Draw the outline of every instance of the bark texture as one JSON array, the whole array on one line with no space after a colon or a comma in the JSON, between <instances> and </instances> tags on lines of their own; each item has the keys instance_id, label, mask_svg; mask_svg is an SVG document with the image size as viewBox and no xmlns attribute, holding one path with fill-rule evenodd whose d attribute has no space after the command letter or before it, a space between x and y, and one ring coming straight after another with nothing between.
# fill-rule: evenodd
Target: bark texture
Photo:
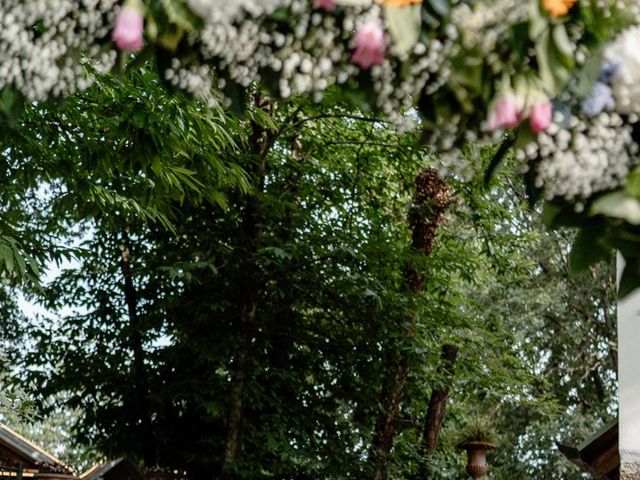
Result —
<instances>
[{"instance_id":1,"label":"bark texture","mask_svg":"<svg viewBox=\"0 0 640 480\"><path fill-rule=\"evenodd\" d=\"M410 368L408 359L394 350L387 352L387 377L383 384L380 397L381 411L376 421L374 436L371 447L370 458L374 467L373 480L384 480L388 475L388 458L394 443L404 390ZM428 256L433 250L438 227L442 224L445 210L451 202L452 195L449 187L438 175L434 169L424 169L415 179L416 190L408 219L412 234L412 248ZM411 265L407 265L404 270L405 280L410 295L420 295L423 288L423 273L418 271ZM410 327L404 335L411 336L417 319L413 317L409 321Z\"/></svg>"},{"instance_id":2,"label":"bark texture","mask_svg":"<svg viewBox=\"0 0 640 480\"><path fill-rule=\"evenodd\" d=\"M136 427L138 440L142 446L143 460L146 466L154 466L157 462L153 430L151 422L148 379L145 364L145 354L143 346L142 327L137 310L138 297L133 278L131 266L132 258L132 246L129 233L126 228L122 234L122 238L124 247L121 254L121 270L123 277L123 290L128 314L130 334L129 341L133 354L133 362L132 381L135 391L135 407L134 418L140 422Z\"/></svg>"},{"instance_id":3,"label":"bark texture","mask_svg":"<svg viewBox=\"0 0 640 480\"><path fill-rule=\"evenodd\" d=\"M450 386L452 378L455 373L455 364L457 359L458 347L450 344L445 344L442 349L441 358L440 373L445 377L445 383L432 391L425 419L422 437L422 446L423 460L420 471L421 472L420 479L428 479L430 475L429 470L428 457L436 451L439 435L445 415L447 401L450 393Z\"/></svg>"},{"instance_id":4,"label":"bark texture","mask_svg":"<svg viewBox=\"0 0 640 480\"><path fill-rule=\"evenodd\" d=\"M232 378L229 393L229 407L221 476L222 480L231 480L235 479L234 468L240 454L242 443L242 430L245 406L245 392L252 362L250 345L255 329L258 297L261 283L255 263L255 255L260 247L261 239L263 233L260 209L261 209L259 195L264 189L265 178L267 169L267 156L276 134L252 121L250 138L251 152L254 161L252 174L257 194L248 198L242 215L241 230L241 246L242 258L239 259L242 273L239 285L239 297L236 329L237 327L238 343L231 369ZM271 113L272 109L271 102L257 94L252 100L254 107L263 109Z\"/></svg>"},{"instance_id":5,"label":"bark texture","mask_svg":"<svg viewBox=\"0 0 640 480\"><path fill-rule=\"evenodd\" d=\"M438 439L445 413L446 405L450 391L450 385L446 384L433 390L430 399L425 421L422 439L423 450L425 454L430 454L434 452L437 446ZM441 368L442 373L449 382L455 373L455 364L457 357L458 347L450 344L445 344L442 349L441 356L442 361Z\"/></svg>"}]
</instances>

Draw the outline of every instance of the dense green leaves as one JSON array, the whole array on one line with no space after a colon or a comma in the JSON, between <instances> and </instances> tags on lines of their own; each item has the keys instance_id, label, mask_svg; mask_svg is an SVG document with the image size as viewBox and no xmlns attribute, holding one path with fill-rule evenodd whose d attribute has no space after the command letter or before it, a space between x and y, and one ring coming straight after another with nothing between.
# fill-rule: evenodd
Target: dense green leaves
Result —
<instances>
[{"instance_id":1,"label":"dense green leaves","mask_svg":"<svg viewBox=\"0 0 640 480\"><path fill-rule=\"evenodd\" d=\"M62 106L30 105L22 122L3 133L7 213L15 246L54 270L42 288L28 288L28 297L51 313L20 322L25 348L11 356L23 366L15 382L32 386L43 412L65 406L74 412L76 441L98 452L187 470L192 478L357 478L372 477L371 446L377 421L385 413L384 389L399 360L407 365L393 446L386 460L389 478L413 479L426 462L434 478L463 478L463 460L454 445L481 418L495 427L502 444L492 463L498 478L577 478L555 451L553 441L577 439L614 410L615 335L611 272L589 268L584 248L571 255L571 263L584 273L570 279L567 263L571 234L544 232L536 213L526 209L525 194L506 180L511 158L493 178L463 183L449 179L456 196L429 256L412 250L408 218L412 205L415 174L433 163L410 134L402 135L383 122L328 102L319 106L300 99L278 105L257 91L247 91L248 113L242 120L191 99L166 94L153 74L142 68L120 79L108 78ZM430 394L439 387L451 392L437 452L426 456L420 445ZM440 353L445 343L459 347L455 376L442 373ZM408 269L424 279L420 291L407 289ZM477 154L488 165L496 152L478 147ZM20 261L13 255L13 270L20 271Z\"/></svg>"}]
</instances>

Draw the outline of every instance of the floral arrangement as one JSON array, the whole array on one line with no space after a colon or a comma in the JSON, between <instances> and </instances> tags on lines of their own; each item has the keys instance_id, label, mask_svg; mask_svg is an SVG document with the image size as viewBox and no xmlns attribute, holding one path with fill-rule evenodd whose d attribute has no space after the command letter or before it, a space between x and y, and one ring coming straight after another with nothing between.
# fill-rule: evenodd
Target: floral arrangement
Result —
<instances>
[{"instance_id":1,"label":"floral arrangement","mask_svg":"<svg viewBox=\"0 0 640 480\"><path fill-rule=\"evenodd\" d=\"M420 123L423 142L440 156L444 169L462 174L477 168L462 151L474 151L466 146L481 143L501 145L488 171L492 171L511 148L521 163L529 196L546 200L546 218L550 224L573 224L584 228L571 261L575 269L583 269L615 246L628 259L623 288L640 285L640 187L640 5L636 0L89 0L4 0L0 10L0 113L12 116L24 100L38 101L68 95L91 84L83 62L102 72L137 58L153 57L168 88L183 90L212 104L218 101L242 110L246 86L257 81L280 99L304 93L320 101L328 88L339 88L343 97L360 108L374 110L405 129Z\"/></svg>"},{"instance_id":2,"label":"floral arrangement","mask_svg":"<svg viewBox=\"0 0 640 480\"><path fill-rule=\"evenodd\" d=\"M13 0L3 0L0 9L0 110L6 115L13 113L14 106L24 99L36 101L68 95L89 86L90 81L85 74L81 59L92 62L98 70L108 71L114 66L117 52L109 48L102 48L112 29L116 18L116 0L87 0L80 2L73 0L31 1Z\"/></svg>"}]
</instances>

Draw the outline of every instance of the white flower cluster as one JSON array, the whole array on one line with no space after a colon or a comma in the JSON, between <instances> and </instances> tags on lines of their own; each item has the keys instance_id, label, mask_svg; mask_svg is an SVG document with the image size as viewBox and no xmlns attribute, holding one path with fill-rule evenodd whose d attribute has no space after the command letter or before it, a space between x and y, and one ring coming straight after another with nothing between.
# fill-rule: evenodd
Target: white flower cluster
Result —
<instances>
[{"instance_id":1,"label":"white flower cluster","mask_svg":"<svg viewBox=\"0 0 640 480\"><path fill-rule=\"evenodd\" d=\"M335 16L311 10L311 3L306 0L289 0L286 6L296 14L296 25L293 30L284 32L277 29L261 29L259 23L250 16L236 22L208 21L201 33L192 39L204 58L215 63L220 71L224 71L230 80L244 87L255 81L262 80L263 72L271 71L278 80L277 87L281 96L285 98L297 93L313 93L319 99L329 85L345 81L358 70L344 59L350 58L343 46L345 39L341 36L346 29L350 36L355 19L351 13L345 14L344 25L339 25Z\"/></svg>"},{"instance_id":2,"label":"white flower cluster","mask_svg":"<svg viewBox=\"0 0 640 480\"><path fill-rule=\"evenodd\" d=\"M545 187L545 194L547 199L559 197L572 201L585 199L595 193L620 187L624 182L632 166L638 163L639 146L632 139L632 126L626 123L619 114L603 112L592 118L579 118L572 115L568 120L557 112L551 127L545 132L538 134L537 142L531 142L525 148L516 150L516 156L526 166L533 161L538 160L536 182L537 187Z\"/></svg>"},{"instance_id":3,"label":"white flower cluster","mask_svg":"<svg viewBox=\"0 0 640 480\"><path fill-rule=\"evenodd\" d=\"M627 29L614 40L605 50L605 56L606 60L616 67L616 71L611 80L611 87L615 100L616 110L623 113L640 113L640 47L640 26L635 26Z\"/></svg>"},{"instance_id":4,"label":"white flower cluster","mask_svg":"<svg viewBox=\"0 0 640 480\"><path fill-rule=\"evenodd\" d=\"M178 58L172 59L171 67L165 70L164 74L167 81L176 88L188 93L206 104L210 107L218 106L218 101L214 97L212 88L214 79L213 74L210 67L206 65L195 65L183 67Z\"/></svg>"},{"instance_id":5,"label":"white flower cluster","mask_svg":"<svg viewBox=\"0 0 640 480\"><path fill-rule=\"evenodd\" d=\"M0 90L7 87L14 88L23 94L27 99L37 101L53 96L62 96L87 87L91 82L78 58L86 56L99 71L112 69L116 55L114 50L102 52L98 42L109 37L115 18L116 0L2 0L0 11Z\"/></svg>"},{"instance_id":6,"label":"white flower cluster","mask_svg":"<svg viewBox=\"0 0 640 480\"><path fill-rule=\"evenodd\" d=\"M463 2L452 11L452 23L457 26L461 37L461 44L468 50L479 47L485 55L496 55L496 45L502 35L510 29L513 25L528 20L530 4L519 0L497 0L493 2L477 2L472 5ZM495 59L487 58L490 64Z\"/></svg>"},{"instance_id":7,"label":"white flower cluster","mask_svg":"<svg viewBox=\"0 0 640 480\"><path fill-rule=\"evenodd\" d=\"M262 81L273 86L283 99L296 94L311 94L318 101L332 84L346 84L361 72L350 60L352 50L355 46L355 32L360 24L381 15L380 7L374 3L363 6L346 8L339 16L314 6L312 0L243 0L233 13L216 7L222 0L187 0L189 7L206 21L204 29L189 39L205 60L217 66L218 74L244 87L255 81ZM452 41L435 39L415 45L408 70L398 77L397 59L390 49L382 64L371 68L371 75L375 97L369 101L392 120L402 122L411 117L403 114L414 106L417 95L426 87L431 94L447 81L449 69L448 64ZM295 20L290 28L269 24L273 20L258 19L253 15L264 15L278 6L285 7ZM451 38L455 37L456 31L452 29ZM240 9L244 14L238 17ZM261 22L267 22L266 28Z\"/></svg>"},{"instance_id":8,"label":"white flower cluster","mask_svg":"<svg viewBox=\"0 0 640 480\"><path fill-rule=\"evenodd\" d=\"M371 72L373 83L373 89L376 94L376 106L390 121L398 123L403 118L408 118L402 114L411 109L422 90L427 94L432 94L448 81L450 73L450 68L448 63L452 42L448 41L443 42L437 39L433 39L427 44L421 42L417 43L413 50L416 59L411 63L403 76L399 75L392 61L387 59L380 65L372 67Z\"/></svg>"},{"instance_id":9,"label":"white flower cluster","mask_svg":"<svg viewBox=\"0 0 640 480\"><path fill-rule=\"evenodd\" d=\"M480 155L485 146L498 144L504 139L497 131L489 140L483 137L483 133L479 133L472 129L465 129L459 124L461 116L453 115L449 122L433 132L433 137L430 142L434 147L434 153L437 159L439 172L443 176L452 173L465 180L469 180L474 176L484 172ZM457 145L460 138L464 146Z\"/></svg>"},{"instance_id":10,"label":"white flower cluster","mask_svg":"<svg viewBox=\"0 0 640 480\"><path fill-rule=\"evenodd\" d=\"M240 17L243 12L247 12L256 17L271 12L281 4L283 0L186 0L186 4L194 13L202 18L207 23L215 23L219 22L230 23Z\"/></svg>"}]
</instances>

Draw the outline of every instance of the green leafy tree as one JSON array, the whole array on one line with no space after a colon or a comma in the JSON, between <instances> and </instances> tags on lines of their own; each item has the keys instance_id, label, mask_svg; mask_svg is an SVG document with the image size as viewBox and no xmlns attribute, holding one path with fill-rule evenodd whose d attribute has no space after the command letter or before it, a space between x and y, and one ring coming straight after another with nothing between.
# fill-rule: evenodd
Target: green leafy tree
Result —
<instances>
[{"instance_id":1,"label":"green leafy tree","mask_svg":"<svg viewBox=\"0 0 640 480\"><path fill-rule=\"evenodd\" d=\"M449 181L456 200L437 223L431 215L435 196L420 197L413 179L433 163L410 134L402 135L378 119L342 108L330 96L322 106L299 100L277 105L258 91L250 91L246 118L236 119L191 100L165 95L154 75L144 70L119 80L109 77L62 107L35 106L4 140L21 201L15 203L19 236L41 262L72 257L75 262L47 286L30 289L31 298L57 314L53 319L35 318L27 330L36 348L22 355L23 379L31 381L40 399L53 395L78 415L74 428L76 440L105 455L131 455L147 466L160 465L187 470L192 478L414 478L426 472L434 478L463 478L463 459L455 450L456 437L476 423L477 411L486 412L505 444L494 458L496 477L554 478L562 464L552 445L563 433L559 422L571 415L576 437L588 430L589 422L614 410L611 346L614 341L611 276L593 269L591 278L569 279L566 272L567 236L545 233L518 190L499 180L490 185ZM431 249L417 248L413 234L421 221L436 237ZM578 371L573 362L579 352L591 355ZM37 212L40 220L35 227L24 219Z\"/></svg>"}]
</instances>

